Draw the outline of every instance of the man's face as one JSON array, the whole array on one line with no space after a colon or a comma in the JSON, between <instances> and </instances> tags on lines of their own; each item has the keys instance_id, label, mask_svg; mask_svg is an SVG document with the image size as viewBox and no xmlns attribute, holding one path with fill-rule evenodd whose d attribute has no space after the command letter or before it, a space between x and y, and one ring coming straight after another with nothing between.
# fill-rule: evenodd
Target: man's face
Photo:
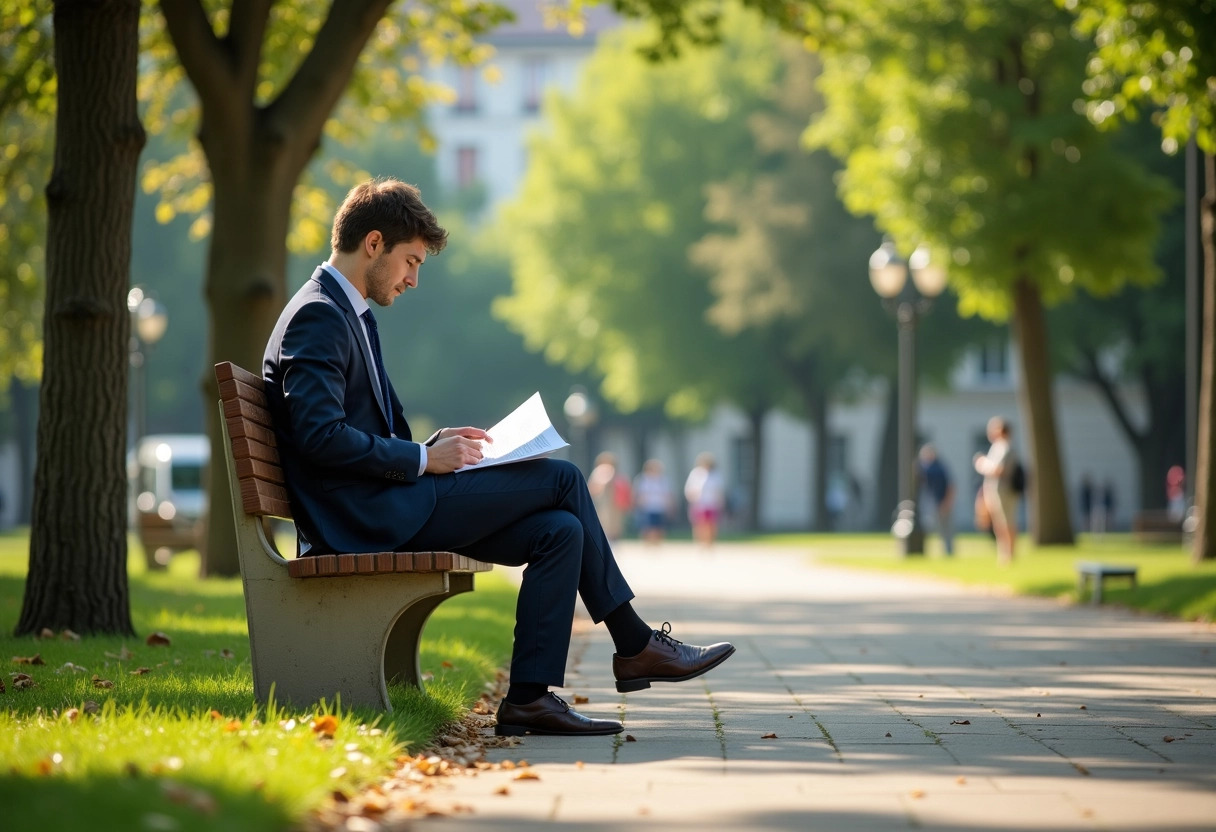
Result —
<instances>
[{"instance_id":1,"label":"man's face","mask_svg":"<svg viewBox=\"0 0 1216 832\"><path fill-rule=\"evenodd\" d=\"M427 255L425 244L420 239L404 243L399 243L390 251L380 248L377 254L368 267L366 274L367 297L381 306L391 306L397 296L409 289L417 287L420 268Z\"/></svg>"}]
</instances>

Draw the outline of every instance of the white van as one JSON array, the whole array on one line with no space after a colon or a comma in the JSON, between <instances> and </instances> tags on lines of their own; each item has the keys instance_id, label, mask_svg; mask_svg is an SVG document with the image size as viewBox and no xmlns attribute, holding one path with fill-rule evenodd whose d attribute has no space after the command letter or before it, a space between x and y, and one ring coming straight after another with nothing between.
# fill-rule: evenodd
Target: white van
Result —
<instances>
[{"instance_id":1,"label":"white van","mask_svg":"<svg viewBox=\"0 0 1216 832\"><path fill-rule=\"evenodd\" d=\"M164 568L174 552L197 548L201 540L202 522L206 508L206 492L203 486L203 474L210 459L209 440L205 435L181 434L146 435L138 444L132 456L130 466L135 526L150 569Z\"/></svg>"}]
</instances>

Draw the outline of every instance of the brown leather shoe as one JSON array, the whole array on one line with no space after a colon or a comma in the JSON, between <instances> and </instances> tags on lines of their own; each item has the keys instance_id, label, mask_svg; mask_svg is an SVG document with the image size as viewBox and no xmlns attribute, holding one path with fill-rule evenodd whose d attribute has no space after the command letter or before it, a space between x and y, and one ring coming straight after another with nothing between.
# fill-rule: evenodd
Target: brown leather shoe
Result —
<instances>
[{"instance_id":1,"label":"brown leather shoe","mask_svg":"<svg viewBox=\"0 0 1216 832\"><path fill-rule=\"evenodd\" d=\"M503 700L497 712L496 735L521 736L527 734L573 736L591 736L617 734L623 730L623 725L617 721L592 719L583 716L572 710L566 702L551 692L526 705L516 705Z\"/></svg>"},{"instance_id":2,"label":"brown leather shoe","mask_svg":"<svg viewBox=\"0 0 1216 832\"><path fill-rule=\"evenodd\" d=\"M723 642L704 647L686 645L670 636L671 628L669 622L664 622L662 631L655 630L646 648L636 656L625 658L613 654L613 668L617 691L630 692L649 688L652 682L678 682L694 678L718 666L735 652L735 647L729 643Z\"/></svg>"}]
</instances>

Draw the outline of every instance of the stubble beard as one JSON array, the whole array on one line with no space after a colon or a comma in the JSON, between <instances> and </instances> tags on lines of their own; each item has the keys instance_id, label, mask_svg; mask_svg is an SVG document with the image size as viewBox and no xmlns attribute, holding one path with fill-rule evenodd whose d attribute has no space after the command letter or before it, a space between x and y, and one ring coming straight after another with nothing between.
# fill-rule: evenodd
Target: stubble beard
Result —
<instances>
[{"instance_id":1,"label":"stubble beard","mask_svg":"<svg viewBox=\"0 0 1216 832\"><path fill-rule=\"evenodd\" d=\"M388 264L382 261L382 254L369 265L365 278L368 298L372 300L382 307L388 307L392 305L396 295L394 291L394 282L391 278Z\"/></svg>"}]
</instances>

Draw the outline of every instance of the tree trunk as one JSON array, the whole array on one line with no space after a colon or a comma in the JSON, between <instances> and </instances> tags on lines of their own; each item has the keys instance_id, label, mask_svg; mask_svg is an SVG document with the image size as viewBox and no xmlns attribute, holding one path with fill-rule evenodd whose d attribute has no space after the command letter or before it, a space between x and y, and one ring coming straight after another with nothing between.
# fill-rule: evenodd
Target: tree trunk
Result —
<instances>
[{"instance_id":1,"label":"tree trunk","mask_svg":"<svg viewBox=\"0 0 1216 832\"><path fill-rule=\"evenodd\" d=\"M132 635L127 582L126 473L125 462L129 319L126 303L137 162L145 138L136 107L136 90L140 3L136 0L57 0L53 15L58 94L54 167L46 192L48 209L43 370L28 577L17 635L69 628L77 632Z\"/></svg>"},{"instance_id":2,"label":"tree trunk","mask_svg":"<svg viewBox=\"0 0 1216 832\"><path fill-rule=\"evenodd\" d=\"M201 545L203 574L230 576L239 574L234 520L218 410L218 389L213 370L215 362L231 361L260 376L266 343L286 300L286 239L289 225L291 197L298 172L287 170L282 157L272 158L266 141L255 141L246 158L259 160L257 164L232 164L234 148L224 148L219 159L208 153L214 184L214 227L210 243L205 292L209 311L209 356L201 382L212 455L208 475L209 514L206 537Z\"/></svg>"},{"instance_id":3,"label":"tree trunk","mask_svg":"<svg viewBox=\"0 0 1216 832\"><path fill-rule=\"evenodd\" d=\"M1212 457L1213 432L1216 425L1216 411L1213 407L1213 385L1216 378L1216 259L1216 156L1205 154L1205 193L1201 202L1201 236L1204 255L1203 292L1203 313L1195 500L1196 524L1193 545L1193 557L1195 561L1216 559L1216 538L1211 521L1216 514L1216 483L1212 480L1215 473Z\"/></svg>"},{"instance_id":4,"label":"tree trunk","mask_svg":"<svg viewBox=\"0 0 1216 832\"><path fill-rule=\"evenodd\" d=\"M1016 434L1012 439L1024 448L1021 458L1028 471L1027 490L1030 530L1037 545L1072 545L1074 541L1068 504L1068 495L1064 484L1054 412L1054 396L1048 350L1048 337L1040 292L1032 281L1023 276L1014 285L1014 331L1019 361L1020 379L1018 396L1026 438L1024 443L1018 443Z\"/></svg>"},{"instance_id":5,"label":"tree trunk","mask_svg":"<svg viewBox=\"0 0 1216 832\"><path fill-rule=\"evenodd\" d=\"M750 464L752 475L748 488L747 513L744 520L745 530L752 532L759 532L761 523L760 509L763 493L764 459L764 423L768 408L762 406L749 409L747 413L751 437L750 450L752 458Z\"/></svg>"},{"instance_id":6,"label":"tree trunk","mask_svg":"<svg viewBox=\"0 0 1216 832\"><path fill-rule=\"evenodd\" d=\"M887 404L880 442L880 449L874 472L872 520L872 528L879 530L890 530L894 517L894 512L899 500L898 475L898 408L897 383L894 378L889 378L887 386Z\"/></svg>"},{"instance_id":7,"label":"tree trunk","mask_svg":"<svg viewBox=\"0 0 1216 832\"><path fill-rule=\"evenodd\" d=\"M827 420L827 404L826 397L820 394L811 394L806 403L809 417L814 433L812 447L813 463L811 469L811 518L813 531L823 532L832 531L831 519L827 508L827 461L829 442L829 434Z\"/></svg>"}]
</instances>

